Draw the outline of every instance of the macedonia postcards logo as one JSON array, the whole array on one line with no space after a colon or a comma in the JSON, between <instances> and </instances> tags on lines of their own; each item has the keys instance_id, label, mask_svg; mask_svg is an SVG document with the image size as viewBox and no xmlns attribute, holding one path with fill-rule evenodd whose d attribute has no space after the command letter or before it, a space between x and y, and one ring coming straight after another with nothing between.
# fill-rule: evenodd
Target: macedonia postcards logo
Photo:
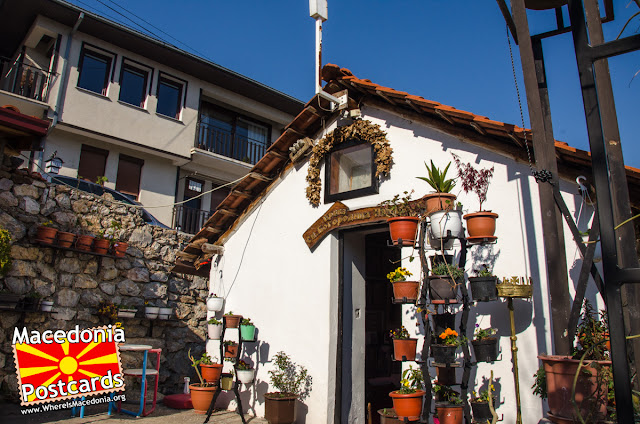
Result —
<instances>
[{"instance_id":1,"label":"macedonia postcards logo","mask_svg":"<svg viewBox=\"0 0 640 424\"><path fill-rule=\"evenodd\" d=\"M57 330L48 330L41 332L34 330L28 333L25 327L21 332L16 327L13 336L13 349L17 372L22 406L119 391L124 391L124 383L117 343L124 343L124 330L110 326L80 330L77 324L75 329L69 331Z\"/></svg>"}]
</instances>

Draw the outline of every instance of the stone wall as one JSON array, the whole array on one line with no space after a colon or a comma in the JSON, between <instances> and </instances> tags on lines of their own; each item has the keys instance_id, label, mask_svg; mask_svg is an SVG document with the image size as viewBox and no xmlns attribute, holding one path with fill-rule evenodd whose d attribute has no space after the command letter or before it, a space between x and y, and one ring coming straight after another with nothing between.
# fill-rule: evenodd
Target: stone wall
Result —
<instances>
[{"instance_id":1,"label":"stone wall","mask_svg":"<svg viewBox=\"0 0 640 424\"><path fill-rule=\"evenodd\" d=\"M175 231L145 224L138 209L113 203L110 194L99 197L61 185L53 185L5 166L0 171L0 225L12 234L12 267L4 277L0 277L0 289L22 295L35 291L45 299L54 301L53 313L33 312L19 313L0 310L0 393L7 398L17 398L17 382L11 344L15 326L29 329L57 329L86 328L115 322L97 314L100 301L139 306L135 319L118 319L124 326L127 343L143 343L162 349L160 391L164 394L182 392L184 376L190 376L194 381L195 375L187 357L187 350L198 356L204 351L206 336L206 302L208 282L206 278L170 273L176 253L190 237ZM35 241L36 227L49 219L57 229L76 233L93 232L109 227L114 220L121 223L121 229L116 231L118 239L130 243L124 258L111 258L41 246ZM145 301L154 306L172 306L175 315L169 320L150 320L143 318ZM140 367L139 353L138 358L122 355L123 367Z\"/></svg>"}]
</instances>

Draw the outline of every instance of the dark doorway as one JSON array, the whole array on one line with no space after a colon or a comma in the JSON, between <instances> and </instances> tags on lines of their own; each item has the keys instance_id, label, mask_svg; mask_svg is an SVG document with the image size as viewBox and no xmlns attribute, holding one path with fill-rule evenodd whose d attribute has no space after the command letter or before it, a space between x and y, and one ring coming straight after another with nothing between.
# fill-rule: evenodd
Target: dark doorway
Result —
<instances>
[{"instance_id":1,"label":"dark doorway","mask_svg":"<svg viewBox=\"0 0 640 424\"><path fill-rule=\"evenodd\" d=\"M388 393L399 388L401 369L401 363L392 361L393 346L388 331L401 326L401 305L392 304L393 291L386 275L400 265L401 249L389 247L387 243L389 236L388 231L368 234L365 238L365 280L366 302L365 331L365 399L366 405L371 404L372 419L373 423L380 423L379 415L376 411L383 408L392 408L392 403Z\"/></svg>"}]
</instances>

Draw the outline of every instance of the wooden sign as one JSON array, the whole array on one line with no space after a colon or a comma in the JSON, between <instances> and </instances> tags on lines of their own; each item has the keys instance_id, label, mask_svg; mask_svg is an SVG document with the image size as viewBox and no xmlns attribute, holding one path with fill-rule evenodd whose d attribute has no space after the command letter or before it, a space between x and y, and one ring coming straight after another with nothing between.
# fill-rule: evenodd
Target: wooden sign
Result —
<instances>
[{"instance_id":1,"label":"wooden sign","mask_svg":"<svg viewBox=\"0 0 640 424\"><path fill-rule=\"evenodd\" d=\"M340 202L336 202L328 209L326 213L315 222L303 235L304 240L310 249L322 240L327 234L335 229L353 226L364 223L383 222L387 220L380 207L373 207L357 209L352 211L345 205Z\"/></svg>"}]
</instances>

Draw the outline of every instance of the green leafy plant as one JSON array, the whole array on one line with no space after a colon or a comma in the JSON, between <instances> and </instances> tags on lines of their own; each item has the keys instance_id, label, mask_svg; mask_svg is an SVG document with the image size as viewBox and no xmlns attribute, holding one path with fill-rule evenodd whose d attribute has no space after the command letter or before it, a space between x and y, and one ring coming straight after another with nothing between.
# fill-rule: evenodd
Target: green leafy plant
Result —
<instances>
[{"instance_id":1,"label":"green leafy plant","mask_svg":"<svg viewBox=\"0 0 640 424\"><path fill-rule=\"evenodd\" d=\"M493 385L490 385L491 391L489 389L481 390L478 395L475 391L472 391L472 398L471 400L475 402L481 402L488 403L489 401L490 393L495 390Z\"/></svg>"},{"instance_id":2,"label":"green leafy plant","mask_svg":"<svg viewBox=\"0 0 640 424\"><path fill-rule=\"evenodd\" d=\"M536 373L534 375L534 383L531 387L533 390L533 394L538 396L542 399L547 399L547 394L546 373L544 369L544 366L540 366Z\"/></svg>"},{"instance_id":3,"label":"green leafy plant","mask_svg":"<svg viewBox=\"0 0 640 424\"><path fill-rule=\"evenodd\" d=\"M395 392L397 393L404 394L410 394L414 393L418 390L422 390L423 380L424 382L422 371L419 369L413 369L411 365L409 368L404 370L401 381L401 388Z\"/></svg>"},{"instance_id":4,"label":"green leafy plant","mask_svg":"<svg viewBox=\"0 0 640 424\"><path fill-rule=\"evenodd\" d=\"M401 328L391 330L389 334L392 339L405 340L410 338L409 334L407 330L403 325Z\"/></svg>"},{"instance_id":5,"label":"green leafy plant","mask_svg":"<svg viewBox=\"0 0 640 424\"><path fill-rule=\"evenodd\" d=\"M51 220L47 220L49 221L46 221L40 224L40 226L45 227L51 227L53 226L53 222Z\"/></svg>"},{"instance_id":6,"label":"green leafy plant","mask_svg":"<svg viewBox=\"0 0 640 424\"><path fill-rule=\"evenodd\" d=\"M234 341L230 340L226 340L223 342L224 346L234 346L238 344Z\"/></svg>"},{"instance_id":7,"label":"green leafy plant","mask_svg":"<svg viewBox=\"0 0 640 424\"><path fill-rule=\"evenodd\" d=\"M230 311L224 314L226 316L230 316L234 315L232 311Z\"/></svg>"},{"instance_id":8,"label":"green leafy plant","mask_svg":"<svg viewBox=\"0 0 640 424\"><path fill-rule=\"evenodd\" d=\"M431 159L431 167L424 162L429 177L415 177L428 183L436 192L441 193L450 193L456 184L455 179L446 179L446 175L451 163L450 161L442 172L440 169L434 165L433 161Z\"/></svg>"},{"instance_id":9,"label":"green leafy plant","mask_svg":"<svg viewBox=\"0 0 640 424\"><path fill-rule=\"evenodd\" d=\"M11 236L8 230L0 227L0 276L5 275L7 271L11 268L12 263L11 252Z\"/></svg>"},{"instance_id":10,"label":"green leafy plant","mask_svg":"<svg viewBox=\"0 0 640 424\"><path fill-rule=\"evenodd\" d=\"M412 276L413 274L403 267L398 267L397 269L387 274L387 278L391 283L395 282L406 281L406 280L408 276Z\"/></svg>"},{"instance_id":11,"label":"green leafy plant","mask_svg":"<svg viewBox=\"0 0 640 424\"><path fill-rule=\"evenodd\" d=\"M434 384L434 392L438 394L438 395L442 400L451 404L461 404L462 402L457 392L453 390L450 386L444 385Z\"/></svg>"},{"instance_id":12,"label":"green leafy plant","mask_svg":"<svg viewBox=\"0 0 640 424\"><path fill-rule=\"evenodd\" d=\"M255 325L252 323L250 318L243 318L241 321L241 325L248 326Z\"/></svg>"},{"instance_id":13,"label":"green leafy plant","mask_svg":"<svg viewBox=\"0 0 640 424\"><path fill-rule=\"evenodd\" d=\"M473 271L476 277L492 277L493 275L491 271L488 266L489 265L483 264L481 264L479 269L474 269Z\"/></svg>"},{"instance_id":14,"label":"green leafy plant","mask_svg":"<svg viewBox=\"0 0 640 424\"><path fill-rule=\"evenodd\" d=\"M207 321L207 324L216 325L221 325L222 323L223 322L219 320L214 317L213 317Z\"/></svg>"},{"instance_id":15,"label":"green leafy plant","mask_svg":"<svg viewBox=\"0 0 640 424\"><path fill-rule=\"evenodd\" d=\"M585 360L606 360L609 356L606 343L605 343L608 338L608 328L606 314L602 311L600 321L597 317L598 315L589 301L585 299L580 323L577 328L576 335L578 343L573 350L573 359L580 359L586 353Z\"/></svg>"},{"instance_id":16,"label":"green leafy plant","mask_svg":"<svg viewBox=\"0 0 640 424\"><path fill-rule=\"evenodd\" d=\"M449 327L438 336L439 344L443 345L452 346L460 346L468 341L465 336L459 337L458 333L450 328Z\"/></svg>"},{"instance_id":17,"label":"green leafy plant","mask_svg":"<svg viewBox=\"0 0 640 424\"><path fill-rule=\"evenodd\" d=\"M214 363L209 355L205 352L204 352L201 357L197 360L195 365L201 365L199 364L206 365L213 365Z\"/></svg>"},{"instance_id":18,"label":"green leafy plant","mask_svg":"<svg viewBox=\"0 0 640 424\"><path fill-rule=\"evenodd\" d=\"M440 263L433 267L431 271L433 275L444 276L451 276L455 281L462 279L464 276L464 270L454 265L450 265L445 263Z\"/></svg>"},{"instance_id":19,"label":"green leafy plant","mask_svg":"<svg viewBox=\"0 0 640 424\"><path fill-rule=\"evenodd\" d=\"M389 217L399 217L408 216L415 217L419 215L423 212L423 207L417 202L411 202L411 197L414 191L413 189L412 192L404 191L404 196L402 197L397 193L392 199L386 200L380 203L379 206L382 210L382 215Z\"/></svg>"},{"instance_id":20,"label":"green leafy plant","mask_svg":"<svg viewBox=\"0 0 640 424\"><path fill-rule=\"evenodd\" d=\"M302 400L310 393L312 386L312 378L305 367L295 364L285 352L281 351L273 357L274 368L268 371L270 378L270 383L278 392L269 394L283 397L288 396L296 396Z\"/></svg>"},{"instance_id":21,"label":"green leafy plant","mask_svg":"<svg viewBox=\"0 0 640 424\"><path fill-rule=\"evenodd\" d=\"M200 382L200 386L203 387L213 386L215 384L213 383L206 383L203 378L200 371L200 367L199 366L202 360L205 355L208 357L208 356L205 352L202 357L196 360L191 354L189 348L188 353L187 357L191 360L192 366L195 370Z\"/></svg>"},{"instance_id":22,"label":"green leafy plant","mask_svg":"<svg viewBox=\"0 0 640 424\"><path fill-rule=\"evenodd\" d=\"M474 340L484 340L493 338L493 337L497 332L497 330L493 328L487 328L483 329L479 327L479 324L475 324L476 328L474 334Z\"/></svg>"},{"instance_id":23,"label":"green leafy plant","mask_svg":"<svg viewBox=\"0 0 640 424\"><path fill-rule=\"evenodd\" d=\"M105 176L98 176L96 180L96 183L102 186L104 186L105 183L108 182L108 178Z\"/></svg>"}]
</instances>

